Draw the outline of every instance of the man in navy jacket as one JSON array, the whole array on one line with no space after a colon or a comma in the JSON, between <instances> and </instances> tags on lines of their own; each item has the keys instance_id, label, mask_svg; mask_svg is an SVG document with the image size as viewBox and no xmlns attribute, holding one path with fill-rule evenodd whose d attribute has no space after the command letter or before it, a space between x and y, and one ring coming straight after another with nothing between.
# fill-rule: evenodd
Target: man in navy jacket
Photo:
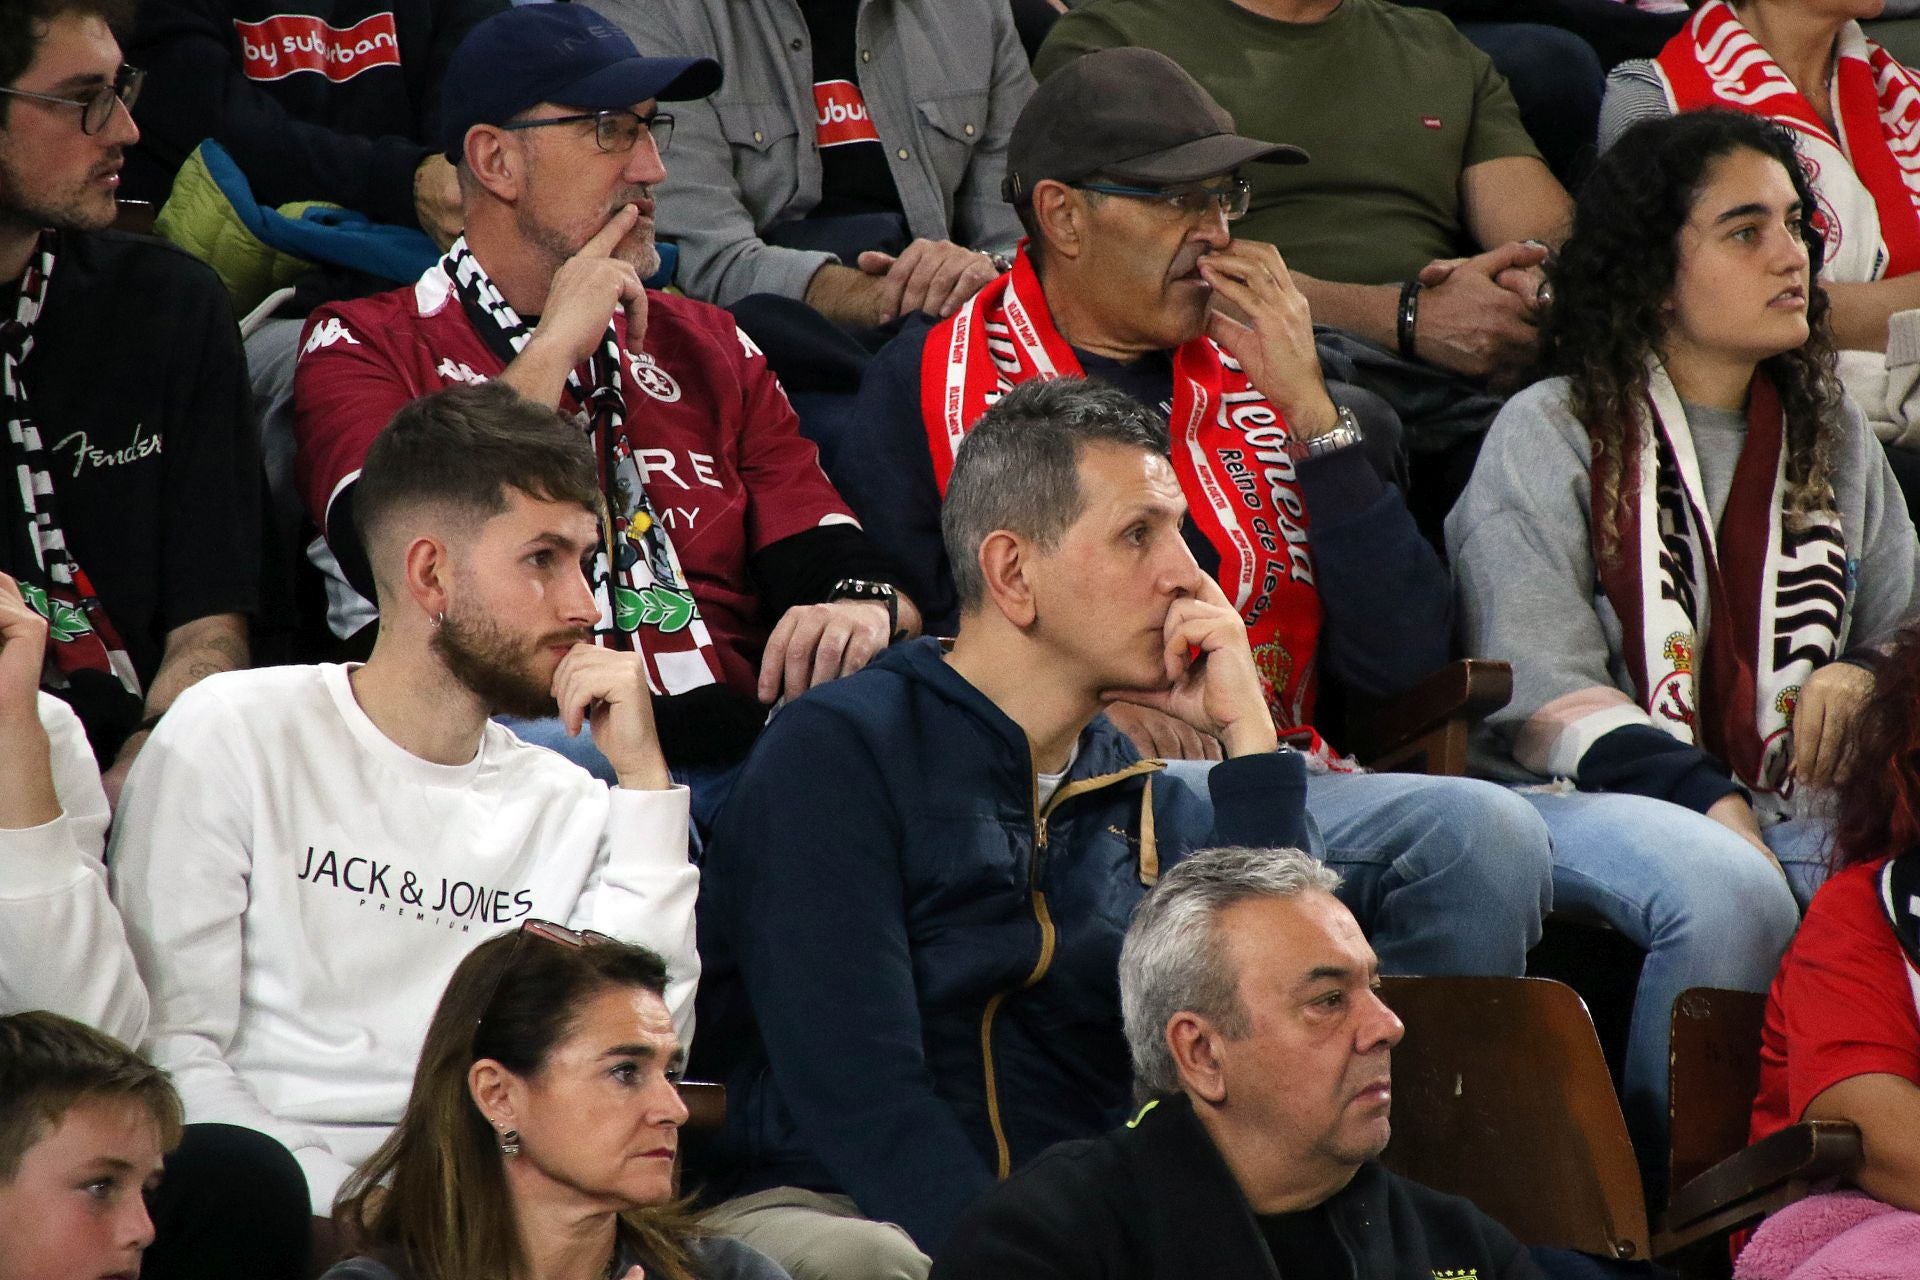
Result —
<instances>
[{"instance_id":1,"label":"man in navy jacket","mask_svg":"<svg viewBox=\"0 0 1920 1280\"><path fill-rule=\"evenodd\" d=\"M947 654L931 639L896 647L861 672L812 691L778 713L747 762L702 868L700 1041L714 1051L694 1067L729 1084L728 1164L741 1172L721 1222L802 1276L828 1273L832 1265L793 1247L798 1223L855 1214L900 1224L922 1250L936 1246L968 1201L1056 1140L1101 1132L1125 1113L1130 1082L1115 973L1129 912L1165 867L1208 843L1298 844L1305 839L1302 756L1279 750L1241 618L1195 562L1179 532L1185 508L1160 418L1122 393L1078 379L1031 383L1005 396L964 443L953 477L945 524L963 599L960 633ZM1210 803L1141 755L1101 712L1124 695L1220 740L1227 758L1209 776ZM924 1275L925 1261L875 1225L841 1217L843 1226L870 1232L853 1275Z\"/></svg>"},{"instance_id":2,"label":"man in navy jacket","mask_svg":"<svg viewBox=\"0 0 1920 1280\"><path fill-rule=\"evenodd\" d=\"M857 436L843 443L835 481L871 536L907 570L904 585L934 635L950 625L959 573L938 540L943 479L953 448L990 397L1013 385L1068 372L1101 379L1170 418L1174 467L1191 510L1184 531L1201 567L1217 579L1246 622L1277 727L1321 763L1307 781L1307 808L1321 840L1311 848L1345 876L1343 898L1362 921L1387 973L1520 975L1550 897L1548 835L1520 797L1480 780L1354 773L1315 730L1316 709L1341 696L1386 697L1406 690L1447 661L1451 627L1449 577L1395 488L1379 479L1352 415L1330 399L1314 346L1310 310L1274 246L1234 239L1230 223L1248 205L1238 170L1257 163L1306 163L1299 149L1235 135L1232 118L1172 60L1147 49L1110 49L1075 60L1043 83L1011 133L1007 190L1031 233L1012 269L937 327L901 335L874 360L860 395ZM1181 776L1204 770L1219 746L1151 707L1117 706L1111 718L1145 752L1171 760Z\"/></svg>"}]
</instances>

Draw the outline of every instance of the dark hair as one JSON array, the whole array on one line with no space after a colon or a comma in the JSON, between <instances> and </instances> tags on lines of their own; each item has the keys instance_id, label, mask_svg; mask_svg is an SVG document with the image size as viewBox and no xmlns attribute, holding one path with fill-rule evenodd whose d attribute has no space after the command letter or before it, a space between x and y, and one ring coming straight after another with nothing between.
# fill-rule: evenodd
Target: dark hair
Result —
<instances>
[{"instance_id":1,"label":"dark hair","mask_svg":"<svg viewBox=\"0 0 1920 1280\"><path fill-rule=\"evenodd\" d=\"M118 35L131 27L137 0L0 0L0 86L13 87L32 65L52 22L69 14L103 19ZM10 97L0 94L0 127L9 119Z\"/></svg>"},{"instance_id":2,"label":"dark hair","mask_svg":"<svg viewBox=\"0 0 1920 1280\"><path fill-rule=\"evenodd\" d=\"M1873 693L1853 723L1850 742L1835 784L1836 819L1832 856L1835 870L1920 849L1920 625L1903 630L1891 652L1877 667Z\"/></svg>"},{"instance_id":3,"label":"dark hair","mask_svg":"<svg viewBox=\"0 0 1920 1280\"><path fill-rule=\"evenodd\" d=\"M523 1261L497 1137L469 1094L468 1073L474 1062L491 1058L518 1076L533 1076L572 1032L586 1004L607 989L640 989L664 996L669 973L662 957L647 948L610 940L576 948L519 930L488 939L465 957L452 975L428 1029L408 1102L400 1122L375 1154L346 1182L334 1215L353 1246L378 1254L416 1280L504 1280ZM622 1215L622 1229L653 1259L647 1275L665 1280L694 1280L683 1242L695 1231L692 1219L679 1204L638 1209Z\"/></svg>"},{"instance_id":4,"label":"dark hair","mask_svg":"<svg viewBox=\"0 0 1920 1280\"><path fill-rule=\"evenodd\" d=\"M169 1151L179 1142L183 1120L180 1100L166 1072L146 1061L120 1041L71 1019L50 1012L34 1011L0 1017L0 1185L13 1180L24 1155L75 1105L97 1099L123 1099L144 1105L159 1132L162 1148Z\"/></svg>"},{"instance_id":5,"label":"dark hair","mask_svg":"<svg viewBox=\"0 0 1920 1280\"><path fill-rule=\"evenodd\" d=\"M1011 389L982 414L957 451L942 512L942 532L961 609L973 608L985 598L986 584L977 560L982 543L996 530L1009 530L1050 550L1082 512L1085 502L1078 483L1079 455L1085 445L1114 444L1166 455L1169 449L1168 427L1158 415L1127 394L1102 383L1078 378L1033 379Z\"/></svg>"},{"instance_id":6,"label":"dark hair","mask_svg":"<svg viewBox=\"0 0 1920 1280\"><path fill-rule=\"evenodd\" d=\"M401 510L426 505L448 508L483 520L507 509L509 488L543 500L575 503L597 514L601 508L596 463L584 432L554 410L519 396L507 384L496 381L474 386L453 386L414 400L399 411L369 449L353 493L353 515L364 541L373 539L382 523Z\"/></svg>"},{"instance_id":7,"label":"dark hair","mask_svg":"<svg viewBox=\"0 0 1920 1280\"><path fill-rule=\"evenodd\" d=\"M1648 387L1647 358L1662 347L1679 267L1679 236L1715 163L1738 150L1753 150L1783 165L1801 203L1801 229L1809 250L1808 301L1809 341L1759 364L1779 393L1785 417L1786 511L1799 514L1831 506L1836 433L1842 428L1841 395L1825 294L1816 284L1824 248L1816 225L1817 203L1788 131L1750 113L1716 109L1643 122L1629 129L1601 158L1580 192L1571 237L1561 251L1552 275L1556 298L1542 329L1542 359L1546 372L1568 376L1572 411L1589 432L1595 464L1608 472L1605 527L1594 532L1604 541L1617 535L1619 514L1631 495L1621 481L1623 465L1633 454Z\"/></svg>"}]
</instances>

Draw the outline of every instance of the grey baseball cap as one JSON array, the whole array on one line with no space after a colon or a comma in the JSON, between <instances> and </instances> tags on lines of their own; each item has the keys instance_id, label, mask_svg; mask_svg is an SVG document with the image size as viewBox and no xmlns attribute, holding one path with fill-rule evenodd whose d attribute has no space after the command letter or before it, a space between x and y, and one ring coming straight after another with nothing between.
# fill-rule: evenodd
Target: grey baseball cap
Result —
<instances>
[{"instance_id":1,"label":"grey baseball cap","mask_svg":"<svg viewBox=\"0 0 1920 1280\"><path fill-rule=\"evenodd\" d=\"M1073 60L1042 82L1014 124L1009 143L1002 197L1015 204L1026 203L1039 180L1073 182L1098 173L1133 182L1163 186L1226 174L1249 162L1299 164L1309 161L1301 148L1236 135L1232 117L1176 62L1155 50L1127 47L1101 50Z\"/></svg>"}]
</instances>

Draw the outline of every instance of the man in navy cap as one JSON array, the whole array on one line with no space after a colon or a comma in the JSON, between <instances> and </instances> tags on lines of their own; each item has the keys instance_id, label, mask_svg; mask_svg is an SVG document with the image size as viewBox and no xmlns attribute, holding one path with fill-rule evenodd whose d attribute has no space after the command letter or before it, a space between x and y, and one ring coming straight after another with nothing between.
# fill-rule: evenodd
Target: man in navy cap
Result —
<instances>
[{"instance_id":1,"label":"man in navy cap","mask_svg":"<svg viewBox=\"0 0 1920 1280\"><path fill-rule=\"evenodd\" d=\"M659 105L711 94L722 76L712 59L641 58L623 33L581 3L516 7L479 25L455 52L443 89L443 145L460 178L466 234L411 288L317 310L308 323L295 382L300 484L348 583L372 596L353 506L355 481L368 445L403 403L452 383L502 379L525 397L578 418L595 447L609 517L590 569L601 644L644 653L667 759L694 786L696 822L706 826L772 702L858 668L896 636L918 632L918 614L822 472L762 354L721 309L643 288L656 265L653 188L663 179L674 117ZM593 769L605 764L549 721L522 724L524 736L567 750ZM334 606L372 609L337 592Z\"/></svg>"}]
</instances>

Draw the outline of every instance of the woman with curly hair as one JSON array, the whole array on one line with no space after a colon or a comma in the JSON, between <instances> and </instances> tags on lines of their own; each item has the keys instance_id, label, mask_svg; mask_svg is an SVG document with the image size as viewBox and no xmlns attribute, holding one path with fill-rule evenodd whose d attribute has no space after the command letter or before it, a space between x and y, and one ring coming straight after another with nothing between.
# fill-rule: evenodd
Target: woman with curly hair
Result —
<instances>
[{"instance_id":1,"label":"woman with curly hair","mask_svg":"<svg viewBox=\"0 0 1920 1280\"><path fill-rule=\"evenodd\" d=\"M664 1000L667 966L654 951L531 919L518 930L481 943L456 968L431 1022L406 1111L386 1142L343 1188L334 1218L341 1236L363 1253L328 1270L325 1280L784 1280L786 1272L744 1244L706 1234L674 1198L673 1174L679 1128L688 1114L676 1087L683 1056Z\"/></svg>"},{"instance_id":2,"label":"woman with curly hair","mask_svg":"<svg viewBox=\"0 0 1920 1280\"><path fill-rule=\"evenodd\" d=\"M1882 452L1836 384L1810 192L1789 134L1752 114L1708 110L1635 126L1604 156L1584 187L1553 281L1557 297L1541 341L1551 376L1513 398L1494 423L1470 485L1447 521L1469 652L1514 664L1514 699L1488 722L1485 747L1497 777L1560 786L1528 792L1555 838L1555 906L1601 916L1646 950L1629 1041L1624 1102L1637 1139L1658 1144L1664 1132L1667 1031L1673 997L1694 984L1764 990L1804 903L1824 876L1827 823L1817 815L1818 793L1831 784L1870 678L1870 647L1889 639L1917 602L1915 535Z\"/></svg>"}]
</instances>

